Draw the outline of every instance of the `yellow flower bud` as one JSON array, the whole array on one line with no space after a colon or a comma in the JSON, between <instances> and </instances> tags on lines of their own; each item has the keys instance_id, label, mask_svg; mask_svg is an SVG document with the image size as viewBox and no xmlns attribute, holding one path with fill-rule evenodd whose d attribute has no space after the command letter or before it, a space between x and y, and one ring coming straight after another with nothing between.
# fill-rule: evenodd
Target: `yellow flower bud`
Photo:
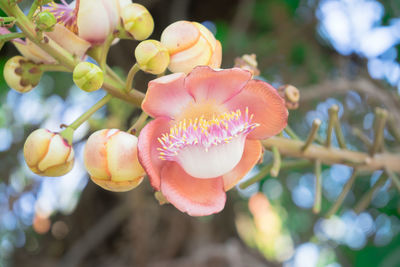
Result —
<instances>
[{"instance_id":1,"label":"yellow flower bud","mask_svg":"<svg viewBox=\"0 0 400 267\"><path fill-rule=\"evenodd\" d=\"M57 19L55 17L51 12L47 11L42 11L44 12L40 12L36 17L36 24L38 29L44 31L48 32L53 30L56 23L57 23Z\"/></svg>"},{"instance_id":2,"label":"yellow flower bud","mask_svg":"<svg viewBox=\"0 0 400 267\"><path fill-rule=\"evenodd\" d=\"M94 132L89 138L85 146L84 153L84 164L93 182L107 190L121 192L130 190L138 186L143 179L145 173L138 160L137 149L137 144L138 140L136 136L121 131L116 129L104 129Z\"/></svg>"},{"instance_id":3,"label":"yellow flower bud","mask_svg":"<svg viewBox=\"0 0 400 267\"><path fill-rule=\"evenodd\" d=\"M130 3L132 4L125 5L121 11L121 16L125 30L131 34L136 40L142 40L146 39L150 36L153 31L154 27L154 22L152 17L148 10L144 6L134 3Z\"/></svg>"},{"instance_id":4,"label":"yellow flower bud","mask_svg":"<svg viewBox=\"0 0 400 267\"><path fill-rule=\"evenodd\" d=\"M73 80L76 85L81 89L85 91L90 92L100 89L103 83L104 79L102 70L96 65L88 62L80 62L75 68L73 72Z\"/></svg>"},{"instance_id":5,"label":"yellow flower bud","mask_svg":"<svg viewBox=\"0 0 400 267\"><path fill-rule=\"evenodd\" d=\"M160 74L164 72L168 66L169 62L169 55L168 51L159 41L153 40L148 40L140 42L135 51L135 55L138 66L139 65L140 69L146 72L153 74Z\"/></svg>"},{"instance_id":6,"label":"yellow flower bud","mask_svg":"<svg viewBox=\"0 0 400 267\"><path fill-rule=\"evenodd\" d=\"M33 89L39 82L41 78L43 73L39 66L33 62L23 57L19 56L14 56L8 60L4 67L3 73L5 80L9 87L21 93L26 93Z\"/></svg>"},{"instance_id":7,"label":"yellow flower bud","mask_svg":"<svg viewBox=\"0 0 400 267\"><path fill-rule=\"evenodd\" d=\"M199 65L207 65L213 68L219 68L221 64L222 54L221 44L207 28L197 22L179 21L168 26L163 32L161 36L161 42L168 50L170 54L170 63L168 68L172 72L181 72L188 73L195 67Z\"/></svg>"},{"instance_id":8,"label":"yellow flower bud","mask_svg":"<svg viewBox=\"0 0 400 267\"><path fill-rule=\"evenodd\" d=\"M45 129L38 129L31 133L26 140L24 147L24 154L25 160L29 168L35 173L42 176L61 176L67 173L72 169L74 162L74 152L72 147L68 143L60 134L51 132Z\"/></svg>"}]
</instances>

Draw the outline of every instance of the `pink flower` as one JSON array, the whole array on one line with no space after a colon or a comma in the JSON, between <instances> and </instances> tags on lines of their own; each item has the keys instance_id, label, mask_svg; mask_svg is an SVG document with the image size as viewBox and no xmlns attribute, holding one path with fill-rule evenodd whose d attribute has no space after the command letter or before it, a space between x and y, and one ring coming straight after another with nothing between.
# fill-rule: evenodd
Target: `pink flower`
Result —
<instances>
[{"instance_id":1,"label":"pink flower","mask_svg":"<svg viewBox=\"0 0 400 267\"><path fill-rule=\"evenodd\" d=\"M187 75L180 73L173 74L150 81L146 96L142 104L142 109L154 118L141 132L138 145L139 159L147 174L154 189L163 193L167 200L180 210L194 216L202 216L219 212L223 209L226 199L225 191L231 189L246 174L252 169L262 155L262 147L259 140L278 134L286 125L288 114L284 101L273 87L267 83L257 80L251 80L251 73L237 68L217 71L205 66L197 67Z\"/></svg>"}]
</instances>

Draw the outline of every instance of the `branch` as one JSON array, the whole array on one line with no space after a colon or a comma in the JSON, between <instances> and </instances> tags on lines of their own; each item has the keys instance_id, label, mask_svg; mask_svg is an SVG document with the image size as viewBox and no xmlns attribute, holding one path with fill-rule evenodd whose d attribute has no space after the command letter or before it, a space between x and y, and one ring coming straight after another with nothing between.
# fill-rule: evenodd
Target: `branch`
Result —
<instances>
[{"instance_id":1,"label":"branch","mask_svg":"<svg viewBox=\"0 0 400 267\"><path fill-rule=\"evenodd\" d=\"M369 154L365 153L335 148L328 148L315 144L311 144L305 152L303 152L304 142L297 140L293 140L281 137L272 137L262 141L263 145L268 149L270 149L274 146L279 150L281 155L284 156L313 160L320 159L322 164L344 164L350 166L355 167L359 170L372 171L379 170L385 168L394 172L400 172L400 155L389 153L383 153L375 154L372 159Z\"/></svg>"}]
</instances>

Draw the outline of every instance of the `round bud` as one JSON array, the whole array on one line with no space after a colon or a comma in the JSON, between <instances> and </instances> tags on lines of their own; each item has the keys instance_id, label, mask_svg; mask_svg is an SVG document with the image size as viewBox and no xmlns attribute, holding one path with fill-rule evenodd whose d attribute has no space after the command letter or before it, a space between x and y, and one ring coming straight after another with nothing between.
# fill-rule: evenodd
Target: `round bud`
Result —
<instances>
[{"instance_id":1,"label":"round bud","mask_svg":"<svg viewBox=\"0 0 400 267\"><path fill-rule=\"evenodd\" d=\"M170 59L168 51L159 41L153 40L148 40L140 42L135 51L135 55L138 66L139 65L140 69L146 72L157 75L163 73L167 69Z\"/></svg>"},{"instance_id":2,"label":"round bud","mask_svg":"<svg viewBox=\"0 0 400 267\"><path fill-rule=\"evenodd\" d=\"M207 65L213 68L219 68L221 64L222 54L222 48L220 43L208 29L199 23L186 21L178 21L168 26L163 32L161 36L161 42L168 50L170 54L170 63L168 68L173 72L181 72L188 73L195 67L199 65Z\"/></svg>"},{"instance_id":3,"label":"round bud","mask_svg":"<svg viewBox=\"0 0 400 267\"><path fill-rule=\"evenodd\" d=\"M38 129L31 133L26 140L24 146L24 154L25 160L29 168L35 173L42 176L61 176L67 173L72 169L74 162L74 152L72 147L68 143L60 134L51 132L45 129Z\"/></svg>"},{"instance_id":4,"label":"round bud","mask_svg":"<svg viewBox=\"0 0 400 267\"><path fill-rule=\"evenodd\" d=\"M96 65L88 62L80 62L75 68L73 72L73 80L76 85L81 89L85 91L90 92L100 89L103 83L104 79L102 70Z\"/></svg>"},{"instance_id":5,"label":"round bud","mask_svg":"<svg viewBox=\"0 0 400 267\"><path fill-rule=\"evenodd\" d=\"M57 22L57 20L53 14L51 12L47 11L42 11L44 12L40 12L36 17L36 25L39 30L47 32L53 31L54 27Z\"/></svg>"},{"instance_id":6,"label":"round bud","mask_svg":"<svg viewBox=\"0 0 400 267\"><path fill-rule=\"evenodd\" d=\"M260 73L259 69L257 68L258 64L256 59L256 55L255 54L251 54L251 55L246 54L241 57L239 57L235 58L235 62L234 67L237 67L242 69L247 70L251 72L253 76L258 76Z\"/></svg>"},{"instance_id":7,"label":"round bud","mask_svg":"<svg viewBox=\"0 0 400 267\"><path fill-rule=\"evenodd\" d=\"M14 56L8 60L4 67L3 73L5 80L9 87L21 93L25 93L28 92L38 85L43 73L39 66L33 62L21 56Z\"/></svg>"},{"instance_id":8,"label":"round bud","mask_svg":"<svg viewBox=\"0 0 400 267\"><path fill-rule=\"evenodd\" d=\"M300 92L297 88L292 85L284 85L278 88L278 93L283 99L284 97L286 107L291 110L297 109L299 106L300 96Z\"/></svg>"},{"instance_id":9,"label":"round bud","mask_svg":"<svg viewBox=\"0 0 400 267\"><path fill-rule=\"evenodd\" d=\"M124 29L128 32L137 40L142 40L146 39L150 36L153 31L154 27L154 22L152 17L148 10L144 6L134 3L130 3L132 4L125 5L121 11L121 16L123 23Z\"/></svg>"},{"instance_id":10,"label":"round bud","mask_svg":"<svg viewBox=\"0 0 400 267\"><path fill-rule=\"evenodd\" d=\"M138 140L136 136L127 133L116 129L103 129L92 134L87 141L84 151L84 164L93 182L107 190L119 192L131 190L139 185L143 179L145 173L138 160L137 149L137 144Z\"/></svg>"}]
</instances>

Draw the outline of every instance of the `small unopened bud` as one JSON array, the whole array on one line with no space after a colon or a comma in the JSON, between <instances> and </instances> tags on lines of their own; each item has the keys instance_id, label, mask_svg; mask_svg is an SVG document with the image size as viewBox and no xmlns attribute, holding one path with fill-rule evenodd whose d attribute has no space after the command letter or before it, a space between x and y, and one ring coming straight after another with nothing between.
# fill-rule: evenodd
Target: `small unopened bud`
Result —
<instances>
[{"instance_id":1,"label":"small unopened bud","mask_svg":"<svg viewBox=\"0 0 400 267\"><path fill-rule=\"evenodd\" d=\"M300 96L300 92L297 88L292 85L284 85L278 88L278 92L281 97L285 99L286 107L291 110L296 109L298 108L299 104Z\"/></svg>"},{"instance_id":2,"label":"small unopened bud","mask_svg":"<svg viewBox=\"0 0 400 267\"><path fill-rule=\"evenodd\" d=\"M132 4L125 5L121 11L121 16L123 23L124 29L128 32L137 40L145 40L150 36L153 31L154 27L154 22L152 17L148 10L144 6L134 3L130 3Z\"/></svg>"},{"instance_id":3,"label":"small unopened bud","mask_svg":"<svg viewBox=\"0 0 400 267\"><path fill-rule=\"evenodd\" d=\"M235 67L236 67L250 71L253 75L254 76L258 76L260 73L259 69L257 68L258 64L256 59L256 55L255 54L251 54L251 55L246 54L241 57L237 57L235 60L234 68Z\"/></svg>"},{"instance_id":4,"label":"small unopened bud","mask_svg":"<svg viewBox=\"0 0 400 267\"><path fill-rule=\"evenodd\" d=\"M148 40L140 42L135 50L135 54L136 60L141 70L153 74L161 74L167 69L170 59L168 51L159 41L153 40Z\"/></svg>"},{"instance_id":5,"label":"small unopened bud","mask_svg":"<svg viewBox=\"0 0 400 267\"><path fill-rule=\"evenodd\" d=\"M116 129L104 129L96 132L91 135L87 141L84 151L84 164L93 182L107 190L121 192L130 190L138 186L142 181L145 173L138 160L137 149L137 144L138 140L136 136L121 131Z\"/></svg>"},{"instance_id":6,"label":"small unopened bud","mask_svg":"<svg viewBox=\"0 0 400 267\"><path fill-rule=\"evenodd\" d=\"M74 150L60 134L51 132L45 129L38 129L31 133L26 140L24 147L24 154L25 160L29 168L35 173L42 176L61 176L67 173L72 169L74 162Z\"/></svg>"},{"instance_id":7,"label":"small unopened bud","mask_svg":"<svg viewBox=\"0 0 400 267\"><path fill-rule=\"evenodd\" d=\"M33 62L21 56L14 56L8 60L4 67L4 71L3 72L5 80L9 87L21 93L24 93L28 92L38 85L43 73L39 66Z\"/></svg>"},{"instance_id":8,"label":"small unopened bud","mask_svg":"<svg viewBox=\"0 0 400 267\"><path fill-rule=\"evenodd\" d=\"M88 62L80 62L75 68L73 72L73 80L76 85L81 89L87 92L91 92L100 89L103 83L104 79L103 73L101 69L96 65Z\"/></svg>"},{"instance_id":9,"label":"small unopened bud","mask_svg":"<svg viewBox=\"0 0 400 267\"><path fill-rule=\"evenodd\" d=\"M195 67L201 65L206 65L215 68L219 68L221 64L222 54L222 48L220 43L206 27L196 22L182 21L178 21L168 26L163 32L161 36L161 42L168 50L170 54L170 63L168 67L171 72L181 72L188 73Z\"/></svg>"},{"instance_id":10,"label":"small unopened bud","mask_svg":"<svg viewBox=\"0 0 400 267\"><path fill-rule=\"evenodd\" d=\"M53 14L51 12L47 11L42 11L44 12L40 12L36 17L36 25L39 30L47 32L53 31L54 27L57 22L57 20Z\"/></svg>"}]
</instances>

